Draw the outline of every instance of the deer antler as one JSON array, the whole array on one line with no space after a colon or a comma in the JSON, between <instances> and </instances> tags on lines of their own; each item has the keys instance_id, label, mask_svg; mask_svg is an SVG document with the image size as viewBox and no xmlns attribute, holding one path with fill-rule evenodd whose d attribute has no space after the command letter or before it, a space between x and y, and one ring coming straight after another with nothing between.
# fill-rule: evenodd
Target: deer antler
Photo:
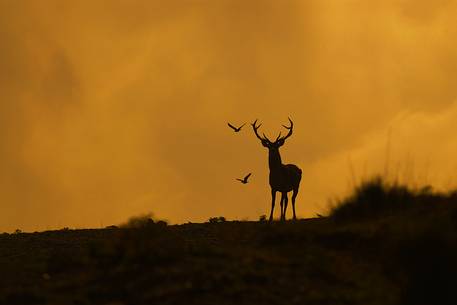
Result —
<instances>
[{"instance_id":1,"label":"deer antler","mask_svg":"<svg viewBox=\"0 0 457 305\"><path fill-rule=\"evenodd\" d=\"M283 140L285 140L292 135L293 131L293 121L289 118L288 117L290 124L290 126L281 125L285 128L289 130L289 131L287 135L281 138ZM279 140L279 137L278 138Z\"/></svg>"},{"instance_id":2,"label":"deer antler","mask_svg":"<svg viewBox=\"0 0 457 305\"><path fill-rule=\"evenodd\" d=\"M275 142L279 140L281 137L281 132L280 132L276 140L275 141Z\"/></svg>"},{"instance_id":3,"label":"deer antler","mask_svg":"<svg viewBox=\"0 0 457 305\"><path fill-rule=\"evenodd\" d=\"M271 143L272 143L271 140L269 140L267 136L266 136L264 132L263 135L264 139Z\"/></svg>"},{"instance_id":4,"label":"deer antler","mask_svg":"<svg viewBox=\"0 0 457 305\"><path fill-rule=\"evenodd\" d=\"M263 141L267 140L265 141L272 142L270 141L269 141L267 137L263 133L264 138L262 138L258 133L258 131L259 127L263 124L256 125L257 121L257 119L250 125L252 125L254 132L258 139L262 140L260 141Z\"/></svg>"}]
</instances>

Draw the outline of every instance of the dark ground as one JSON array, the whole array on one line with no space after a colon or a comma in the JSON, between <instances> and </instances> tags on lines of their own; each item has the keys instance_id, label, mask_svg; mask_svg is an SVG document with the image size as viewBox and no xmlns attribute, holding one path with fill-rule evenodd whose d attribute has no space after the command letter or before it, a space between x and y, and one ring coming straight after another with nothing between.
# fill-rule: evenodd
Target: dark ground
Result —
<instances>
[{"instance_id":1,"label":"dark ground","mask_svg":"<svg viewBox=\"0 0 457 305\"><path fill-rule=\"evenodd\" d=\"M457 238L457 210L452 199L431 203L419 204L411 208L398 210L367 219L352 219L332 217L273 223L261 222L227 222L179 225L175 226L151 222L137 223L135 228L117 228L85 230L64 230L35 233L0 234L0 304L118 304L364 304L409 304L413 305L456 304Z\"/></svg>"}]
</instances>

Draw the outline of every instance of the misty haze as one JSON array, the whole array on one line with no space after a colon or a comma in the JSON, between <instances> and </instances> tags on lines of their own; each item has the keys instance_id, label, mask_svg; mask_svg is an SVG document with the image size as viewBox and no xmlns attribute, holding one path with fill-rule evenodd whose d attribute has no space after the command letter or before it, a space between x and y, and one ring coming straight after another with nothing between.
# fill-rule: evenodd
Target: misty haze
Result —
<instances>
[{"instance_id":1,"label":"misty haze","mask_svg":"<svg viewBox=\"0 0 457 305\"><path fill-rule=\"evenodd\" d=\"M79 1L64 5L57 1L33 2L1 1L0 106L1 213L0 230L39 230L63 227L95 227L124 221L127 217L152 211L156 216L174 223L206 220L210 216L222 214L229 218L255 219L266 212L265 202L269 201L266 156L248 131L239 135L241 139L228 133L226 121L239 124L261 118L266 135L273 136L290 114L296 122L296 134L282 152L284 159L294 161L303 171L297 215L308 217L325 211L329 198L342 196L351 190L350 162L358 179L383 171L389 130L391 134L390 164L393 173L412 183L431 183L440 190L454 187L457 168L454 158L457 147L455 119L457 112L454 76L457 68L455 3L451 1L388 1L376 4L362 1L266 1L224 1L209 6L173 1L138 1ZM257 177L248 192L229 181L239 175L239 169L255 172Z\"/></svg>"}]
</instances>

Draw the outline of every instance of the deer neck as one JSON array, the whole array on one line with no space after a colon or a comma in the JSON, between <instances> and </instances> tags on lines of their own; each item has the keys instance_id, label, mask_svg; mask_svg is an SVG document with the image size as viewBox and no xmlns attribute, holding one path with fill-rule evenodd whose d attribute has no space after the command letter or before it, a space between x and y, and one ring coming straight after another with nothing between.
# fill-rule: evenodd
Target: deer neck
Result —
<instances>
[{"instance_id":1,"label":"deer neck","mask_svg":"<svg viewBox=\"0 0 457 305\"><path fill-rule=\"evenodd\" d=\"M280 154L278 149L270 149L269 152L269 167L270 171L274 171L281 168L282 167L282 163Z\"/></svg>"}]
</instances>

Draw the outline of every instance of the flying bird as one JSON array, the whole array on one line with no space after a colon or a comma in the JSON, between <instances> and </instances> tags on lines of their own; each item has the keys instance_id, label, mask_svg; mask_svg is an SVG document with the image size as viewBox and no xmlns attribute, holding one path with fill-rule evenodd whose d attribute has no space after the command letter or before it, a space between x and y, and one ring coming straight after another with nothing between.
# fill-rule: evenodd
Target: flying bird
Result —
<instances>
[{"instance_id":1,"label":"flying bird","mask_svg":"<svg viewBox=\"0 0 457 305\"><path fill-rule=\"evenodd\" d=\"M239 132L246 123L245 123L239 127L238 128L229 123L228 122L228 126L234 130L235 132Z\"/></svg>"},{"instance_id":2,"label":"flying bird","mask_svg":"<svg viewBox=\"0 0 457 305\"><path fill-rule=\"evenodd\" d=\"M246 184L248 183L248 179L251 175L251 173L250 173L247 175L242 179L237 178L236 180L240 181L241 183Z\"/></svg>"}]
</instances>

